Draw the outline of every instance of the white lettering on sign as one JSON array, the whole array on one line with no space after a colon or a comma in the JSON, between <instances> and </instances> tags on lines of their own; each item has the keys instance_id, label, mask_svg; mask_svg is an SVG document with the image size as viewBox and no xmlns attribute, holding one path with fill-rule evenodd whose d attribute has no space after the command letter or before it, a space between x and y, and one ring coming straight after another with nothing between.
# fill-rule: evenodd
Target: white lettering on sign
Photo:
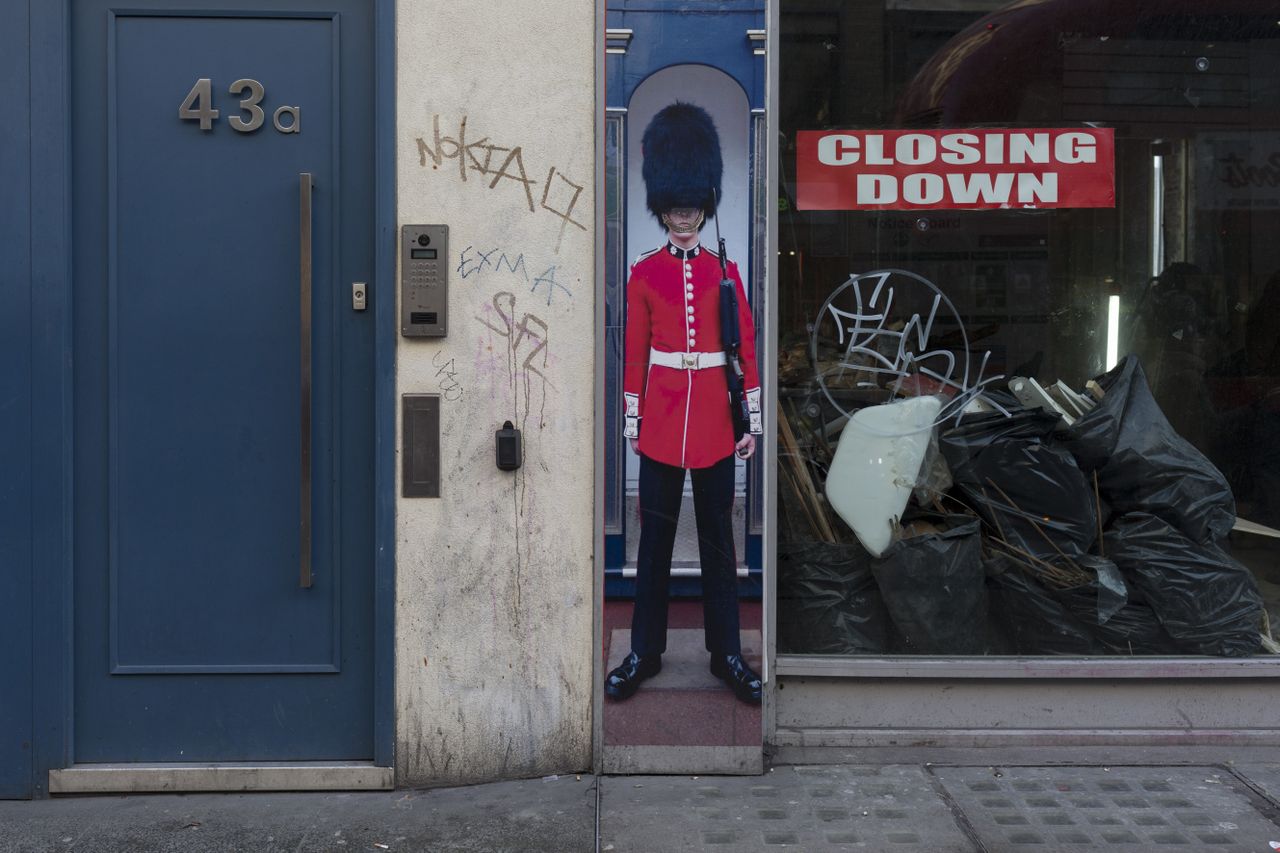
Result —
<instances>
[{"instance_id":1,"label":"white lettering on sign","mask_svg":"<svg viewBox=\"0 0 1280 853\"><path fill-rule=\"evenodd\" d=\"M857 204L862 205L884 205L898 202L900 185L902 200L912 205L938 205L947 197L957 205L979 204L1009 207L1015 195L1018 205L1033 205L1058 202L1057 175L1052 173L1038 175L1034 173L998 173L948 174L944 176L932 173L917 173L906 176L899 182L895 176L880 174L858 174L857 179Z\"/></svg>"},{"instance_id":2,"label":"white lettering on sign","mask_svg":"<svg viewBox=\"0 0 1280 853\"><path fill-rule=\"evenodd\" d=\"M971 204L980 201L987 203L999 203L1008 200L1016 176L1012 173L1002 173L994 175L987 173L974 173L969 175L951 174L947 176L952 196L958 203Z\"/></svg>"},{"instance_id":3,"label":"white lettering on sign","mask_svg":"<svg viewBox=\"0 0 1280 853\"><path fill-rule=\"evenodd\" d=\"M886 155L886 135L873 133L865 135L866 165L928 165L938 161L953 165L977 164L996 165L1012 164L1097 163L1096 141L1090 134L1069 132L1059 135L1051 146L1049 133L989 133L982 136L968 132L945 134L938 138L927 134L909 133L897 137L891 148L891 156ZM818 140L818 161L825 165L842 166L858 164L862 140L850 134L827 134Z\"/></svg>"},{"instance_id":4,"label":"white lettering on sign","mask_svg":"<svg viewBox=\"0 0 1280 853\"><path fill-rule=\"evenodd\" d=\"M1059 162L1071 164L1078 163L1093 163L1097 162L1096 144L1092 137L1083 133L1067 133L1058 138L1055 145L1055 154Z\"/></svg>"},{"instance_id":5,"label":"white lettering on sign","mask_svg":"<svg viewBox=\"0 0 1280 853\"><path fill-rule=\"evenodd\" d=\"M1041 164L1050 162L1049 155L1049 136L1046 132L1035 134L1014 134L1009 137L1009 160L1010 164L1035 163Z\"/></svg>"},{"instance_id":6,"label":"white lettering on sign","mask_svg":"<svg viewBox=\"0 0 1280 853\"><path fill-rule=\"evenodd\" d=\"M976 134L968 133L957 133L943 136L939 145L944 149L940 159L945 163L953 165L965 165L978 163L981 159L981 152L978 147L980 140Z\"/></svg>"},{"instance_id":7,"label":"white lettering on sign","mask_svg":"<svg viewBox=\"0 0 1280 853\"><path fill-rule=\"evenodd\" d=\"M897 161L909 165L921 165L933 162L937 155L937 145L935 140L930 136L919 134L911 134L899 137L895 146L895 156Z\"/></svg>"},{"instance_id":8,"label":"white lettering on sign","mask_svg":"<svg viewBox=\"0 0 1280 853\"><path fill-rule=\"evenodd\" d=\"M820 162L829 165L840 166L853 164L858 162L859 140L855 137L847 135L833 134L822 137L818 144L818 154Z\"/></svg>"},{"instance_id":9,"label":"white lettering on sign","mask_svg":"<svg viewBox=\"0 0 1280 853\"><path fill-rule=\"evenodd\" d=\"M872 135L867 137L866 144L866 163L869 165L880 166L893 164L893 160L884 156L884 135Z\"/></svg>"},{"instance_id":10,"label":"white lettering on sign","mask_svg":"<svg viewBox=\"0 0 1280 853\"><path fill-rule=\"evenodd\" d=\"M1058 202L1058 175L1054 173L1046 173L1042 175L1020 175L1018 182L1018 204L1034 205Z\"/></svg>"},{"instance_id":11,"label":"white lettering on sign","mask_svg":"<svg viewBox=\"0 0 1280 853\"><path fill-rule=\"evenodd\" d=\"M897 203L897 181L893 176L877 174L864 174L857 175L857 197L860 204L877 205L887 205Z\"/></svg>"},{"instance_id":12,"label":"white lettering on sign","mask_svg":"<svg viewBox=\"0 0 1280 853\"><path fill-rule=\"evenodd\" d=\"M929 173L917 173L907 176L903 181L903 198L911 204L920 205L934 205L942 200L944 193L943 179L940 175Z\"/></svg>"},{"instance_id":13,"label":"white lettering on sign","mask_svg":"<svg viewBox=\"0 0 1280 853\"><path fill-rule=\"evenodd\" d=\"M1115 203L1114 176L1114 134L1110 128L1021 130L994 129L954 131L800 131L797 135L797 206L802 210L958 208L1071 207L1113 207Z\"/></svg>"}]
</instances>

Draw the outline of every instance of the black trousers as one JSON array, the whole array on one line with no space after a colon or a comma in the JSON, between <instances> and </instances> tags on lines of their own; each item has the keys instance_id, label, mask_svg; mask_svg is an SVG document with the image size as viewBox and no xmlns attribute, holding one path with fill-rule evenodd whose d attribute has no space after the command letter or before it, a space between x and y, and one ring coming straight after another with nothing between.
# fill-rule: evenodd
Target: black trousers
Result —
<instances>
[{"instance_id":1,"label":"black trousers","mask_svg":"<svg viewBox=\"0 0 1280 853\"><path fill-rule=\"evenodd\" d=\"M641 527L637 564L636 590L632 624L632 650L642 657L664 653L666 646L670 570L686 470L641 456L639 483ZM740 644L736 565L731 514L734 482L734 458L732 454L709 468L688 470L691 476L699 547L706 649L714 655L740 654Z\"/></svg>"}]
</instances>

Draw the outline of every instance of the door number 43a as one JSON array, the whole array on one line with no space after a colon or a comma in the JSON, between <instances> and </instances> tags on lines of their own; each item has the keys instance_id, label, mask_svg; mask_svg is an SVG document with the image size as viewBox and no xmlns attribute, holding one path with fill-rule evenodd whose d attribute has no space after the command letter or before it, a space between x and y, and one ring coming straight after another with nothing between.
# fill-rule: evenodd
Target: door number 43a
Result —
<instances>
[{"instance_id":1,"label":"door number 43a","mask_svg":"<svg viewBox=\"0 0 1280 853\"><path fill-rule=\"evenodd\" d=\"M232 83L228 90L230 94L242 96L238 106L241 112L248 115L231 115L227 121L234 130L244 133L254 132L263 125L265 117L264 109L259 105L266 92L259 81L249 78L241 78ZM213 120L220 117L220 111L212 107L212 84L210 78L199 78L177 110L179 119L199 121L200 130L207 131L212 129ZM273 114L273 125L279 133L299 133L301 107L284 105L277 108Z\"/></svg>"}]
</instances>

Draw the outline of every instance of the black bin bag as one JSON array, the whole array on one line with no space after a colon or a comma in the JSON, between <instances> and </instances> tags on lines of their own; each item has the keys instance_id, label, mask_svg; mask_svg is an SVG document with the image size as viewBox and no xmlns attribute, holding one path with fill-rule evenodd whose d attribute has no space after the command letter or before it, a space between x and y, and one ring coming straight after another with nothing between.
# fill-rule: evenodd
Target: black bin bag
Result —
<instances>
[{"instance_id":1,"label":"black bin bag","mask_svg":"<svg viewBox=\"0 0 1280 853\"><path fill-rule=\"evenodd\" d=\"M921 654L942 655L985 654L987 644L987 601L982 562L978 520L967 516L946 516L940 526L945 530L898 540L870 565L888 612L901 639L908 647Z\"/></svg>"},{"instance_id":2,"label":"black bin bag","mask_svg":"<svg viewBox=\"0 0 1280 853\"><path fill-rule=\"evenodd\" d=\"M1093 576L1091 581L1080 586L1058 591L1058 597L1066 602L1070 602L1073 610L1088 624L1104 625L1128 603L1128 589L1119 570L1112 561L1095 555L1085 555L1072 561L1073 566Z\"/></svg>"},{"instance_id":3,"label":"black bin bag","mask_svg":"<svg viewBox=\"0 0 1280 853\"><path fill-rule=\"evenodd\" d=\"M993 553L987 559L985 566L988 577L992 621L1002 628L1018 654L1085 656L1098 653L1100 648L1083 622L1079 619L1043 585L1003 555Z\"/></svg>"},{"instance_id":4,"label":"black bin bag","mask_svg":"<svg viewBox=\"0 0 1280 853\"><path fill-rule=\"evenodd\" d=\"M1106 652L1124 655L1165 655L1177 653L1180 648L1164 629L1154 611L1141 598L1141 593L1136 591L1132 597L1119 569L1113 561L1094 555L1087 555L1075 561L1076 565L1094 574L1094 580L1079 587L1054 591L1054 595L1067 609L1087 626L1090 633Z\"/></svg>"},{"instance_id":5,"label":"black bin bag","mask_svg":"<svg viewBox=\"0 0 1280 853\"><path fill-rule=\"evenodd\" d=\"M1096 638L1108 653L1123 655L1171 655L1180 652L1180 646L1166 631L1150 606L1140 601L1131 601L1103 624L1090 627Z\"/></svg>"},{"instance_id":6,"label":"black bin bag","mask_svg":"<svg viewBox=\"0 0 1280 853\"><path fill-rule=\"evenodd\" d=\"M1245 656L1257 653L1261 644L1262 602L1252 573L1215 544L1194 542L1161 518L1145 513L1132 513L1113 520L1105 535L1106 554L1119 566L1130 586L1137 589L1183 653L1226 656Z\"/></svg>"},{"instance_id":7,"label":"black bin bag","mask_svg":"<svg viewBox=\"0 0 1280 853\"><path fill-rule=\"evenodd\" d=\"M870 569L871 556L860 545L817 542L780 543L778 550L778 651L782 653L811 654L855 654L884 653L888 646L889 619Z\"/></svg>"},{"instance_id":8,"label":"black bin bag","mask_svg":"<svg viewBox=\"0 0 1280 853\"><path fill-rule=\"evenodd\" d=\"M1020 550L1039 557L1055 557L1062 553L1074 558L1088 553L1097 538L1097 508L1091 479L1081 471L1072 454L1052 438L1060 418L1038 409L1015 409L1010 418L1000 413L968 419L943 434L939 442L956 487L952 490L987 523L987 534L1001 537Z\"/></svg>"},{"instance_id":9,"label":"black bin bag","mask_svg":"<svg viewBox=\"0 0 1280 853\"><path fill-rule=\"evenodd\" d=\"M1225 477L1203 454L1174 431L1153 397L1138 359L1131 355L1096 380L1105 392L1103 399L1065 431L1060 439L1085 471L1098 471L1102 497L1116 515L1137 511L1153 515L1171 524L1195 542L1223 543L1235 521L1235 502Z\"/></svg>"},{"instance_id":10,"label":"black bin bag","mask_svg":"<svg viewBox=\"0 0 1280 853\"><path fill-rule=\"evenodd\" d=\"M1117 568L1109 561L1091 555L1075 562L1095 574L1095 579L1079 587L1064 590L1047 587L1004 555L992 554L986 561L994 621L1005 629L1019 654L1037 655L1091 656L1107 654L1140 655L1174 654L1179 650L1146 604L1132 600Z\"/></svg>"}]
</instances>

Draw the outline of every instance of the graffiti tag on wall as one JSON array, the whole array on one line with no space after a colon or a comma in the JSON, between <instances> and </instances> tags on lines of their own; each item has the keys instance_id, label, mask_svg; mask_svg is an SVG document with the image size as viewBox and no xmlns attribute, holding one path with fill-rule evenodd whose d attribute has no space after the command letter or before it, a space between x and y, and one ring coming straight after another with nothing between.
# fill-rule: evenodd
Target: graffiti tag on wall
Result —
<instances>
[{"instance_id":1,"label":"graffiti tag on wall","mask_svg":"<svg viewBox=\"0 0 1280 853\"><path fill-rule=\"evenodd\" d=\"M460 252L456 270L464 280L474 276L478 279L486 270L515 277L529 285L529 292L545 296L547 307L551 306L555 296L559 291L572 300L573 292L566 284L558 279L560 265L552 265L536 276L531 276L525 262L525 255L496 247L483 251L473 246L468 246Z\"/></svg>"},{"instance_id":2,"label":"graffiti tag on wall","mask_svg":"<svg viewBox=\"0 0 1280 853\"><path fill-rule=\"evenodd\" d=\"M566 230L570 225L586 232L587 226L580 221L582 214L575 215L575 210L585 185L572 180L554 165L548 166L545 179L531 178L526 167L523 145L498 144L485 135L468 142L467 116L462 116L454 135L442 135L440 117L437 113L433 118L433 133L430 141L418 136L416 142L421 166L439 169L446 166L446 161L456 161L458 178L466 183L474 176L491 190L499 190L514 194L518 202L521 198L530 213L547 212L561 220L555 248L558 254ZM540 176L542 172L540 166L533 173Z\"/></svg>"},{"instance_id":3,"label":"graffiti tag on wall","mask_svg":"<svg viewBox=\"0 0 1280 853\"><path fill-rule=\"evenodd\" d=\"M454 402L461 400L464 395L465 390L458 378L459 372L456 366L456 360L452 358L444 359L444 351L438 351L433 355L432 362L433 366L437 368L435 375L442 395L447 401Z\"/></svg>"}]
</instances>

